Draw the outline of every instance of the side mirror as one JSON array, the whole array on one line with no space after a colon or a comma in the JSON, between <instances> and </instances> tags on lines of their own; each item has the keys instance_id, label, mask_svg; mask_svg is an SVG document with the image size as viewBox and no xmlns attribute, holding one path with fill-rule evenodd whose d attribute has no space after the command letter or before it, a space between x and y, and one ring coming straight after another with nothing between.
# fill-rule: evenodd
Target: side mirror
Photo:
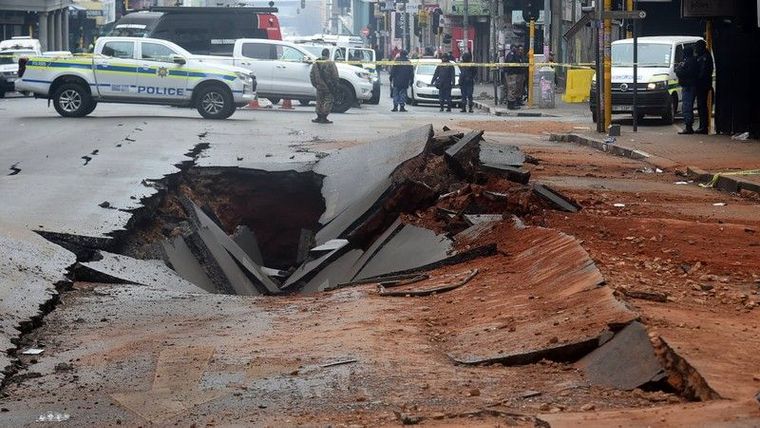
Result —
<instances>
[{"instance_id":1,"label":"side mirror","mask_svg":"<svg viewBox=\"0 0 760 428\"><path fill-rule=\"evenodd\" d=\"M186 60L184 57L177 55L173 55L172 58L172 62L174 62L176 64L182 65L186 64Z\"/></svg>"}]
</instances>

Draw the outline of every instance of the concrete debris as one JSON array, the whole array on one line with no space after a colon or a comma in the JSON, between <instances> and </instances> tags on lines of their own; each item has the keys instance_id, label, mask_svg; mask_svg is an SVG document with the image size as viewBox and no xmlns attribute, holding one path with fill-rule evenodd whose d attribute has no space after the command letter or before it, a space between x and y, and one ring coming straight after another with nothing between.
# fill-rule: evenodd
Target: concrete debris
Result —
<instances>
[{"instance_id":1,"label":"concrete debris","mask_svg":"<svg viewBox=\"0 0 760 428\"><path fill-rule=\"evenodd\" d=\"M521 167L526 161L527 157L517 146L501 144L487 141L483 141L480 145L479 159L481 164L486 165L496 165L517 167Z\"/></svg>"},{"instance_id":2,"label":"concrete debris","mask_svg":"<svg viewBox=\"0 0 760 428\"><path fill-rule=\"evenodd\" d=\"M164 240L162 244L165 260L176 273L186 280L211 293L218 292L217 288L208 276L199 262L193 254L182 235L170 239Z\"/></svg>"},{"instance_id":3,"label":"concrete debris","mask_svg":"<svg viewBox=\"0 0 760 428\"><path fill-rule=\"evenodd\" d=\"M319 221L325 226L316 234L316 243L320 244L342 236L347 229L361 219L378 201L388 190L392 184L391 175L404 162L427 151L433 134L432 126L428 125L398 135L389 137L362 145L343 149L320 160L313 171L325 177L321 191L325 201L325 210Z\"/></svg>"},{"instance_id":4,"label":"concrete debris","mask_svg":"<svg viewBox=\"0 0 760 428\"><path fill-rule=\"evenodd\" d=\"M275 294L280 292L278 285L270 278L263 273L260 266L253 262L243 249L239 246L209 217L197 205L184 198L183 205L191 221L193 232L188 238L191 242L190 248L197 259L219 291L223 291L231 294L250 295L257 295L262 293Z\"/></svg>"},{"instance_id":5,"label":"concrete debris","mask_svg":"<svg viewBox=\"0 0 760 428\"><path fill-rule=\"evenodd\" d=\"M76 272L78 280L87 280L91 282L124 283L139 284L174 291L199 292L204 291L200 286L183 278L167 267L162 260L142 260L100 250L101 257L97 260L88 262L80 262L80 267Z\"/></svg>"},{"instance_id":6,"label":"concrete debris","mask_svg":"<svg viewBox=\"0 0 760 428\"><path fill-rule=\"evenodd\" d=\"M362 250L354 249L347 252L323 268L315 275L301 288L301 292L306 294L319 291L324 291L337 288L340 283L350 280L355 273L355 265L358 260L364 253Z\"/></svg>"},{"instance_id":7,"label":"concrete debris","mask_svg":"<svg viewBox=\"0 0 760 428\"><path fill-rule=\"evenodd\" d=\"M464 219L472 226L483 223L498 222L503 220L504 216L501 214L465 214Z\"/></svg>"},{"instance_id":8,"label":"concrete debris","mask_svg":"<svg viewBox=\"0 0 760 428\"><path fill-rule=\"evenodd\" d=\"M320 365L321 368L325 368L342 365L354 363L358 362L358 360L356 359L347 359L345 360L341 360L325 364Z\"/></svg>"},{"instance_id":9,"label":"concrete debris","mask_svg":"<svg viewBox=\"0 0 760 428\"><path fill-rule=\"evenodd\" d=\"M396 290L388 291L382 283L378 285L378 293L382 296L409 297L417 297L443 293L456 289L466 284L479 273L478 268L462 274L457 274L457 276L465 275L462 279L453 283L443 284L444 285L436 284L430 287ZM407 285L414 282L410 281L402 285Z\"/></svg>"},{"instance_id":10,"label":"concrete debris","mask_svg":"<svg viewBox=\"0 0 760 428\"><path fill-rule=\"evenodd\" d=\"M39 355L43 353L45 349L39 348L28 348L21 352L21 355Z\"/></svg>"},{"instance_id":11,"label":"concrete debris","mask_svg":"<svg viewBox=\"0 0 760 428\"><path fill-rule=\"evenodd\" d=\"M482 164L481 169L490 173L500 175L507 179L507 180L522 184L526 184L530 181L531 173L530 171L522 168L507 165L493 164Z\"/></svg>"},{"instance_id":12,"label":"concrete debris","mask_svg":"<svg viewBox=\"0 0 760 428\"><path fill-rule=\"evenodd\" d=\"M545 185L541 184L534 184L533 189L534 193L561 210L574 213L580 211L581 206L567 197Z\"/></svg>"},{"instance_id":13,"label":"concrete debris","mask_svg":"<svg viewBox=\"0 0 760 428\"><path fill-rule=\"evenodd\" d=\"M288 289L297 284L307 281L319 272L323 267L339 257L343 253L340 251L348 245L348 241L343 239L335 239L312 249L306 261L294 271L282 285L281 289Z\"/></svg>"},{"instance_id":14,"label":"concrete debris","mask_svg":"<svg viewBox=\"0 0 760 428\"><path fill-rule=\"evenodd\" d=\"M258 241L255 234L251 229L244 225L238 225L236 228L231 237L250 258L255 263L262 266L264 263Z\"/></svg>"},{"instance_id":15,"label":"concrete debris","mask_svg":"<svg viewBox=\"0 0 760 428\"><path fill-rule=\"evenodd\" d=\"M625 390L632 390L653 382L659 382L665 378L665 371L656 356L645 327L635 320L620 331L609 341L593 351L576 363L576 367L583 369L587 379L594 385L603 385Z\"/></svg>"},{"instance_id":16,"label":"concrete debris","mask_svg":"<svg viewBox=\"0 0 760 428\"><path fill-rule=\"evenodd\" d=\"M463 178L469 178L474 177L479 165L480 149L480 144L482 139L483 131L471 131L462 137L457 143L446 149L444 156L450 168Z\"/></svg>"},{"instance_id":17,"label":"concrete debris","mask_svg":"<svg viewBox=\"0 0 760 428\"><path fill-rule=\"evenodd\" d=\"M447 258L452 251L452 241L445 236L439 235L427 229L410 225L399 225L386 242L382 243L378 250L360 270L354 279L363 279L390 273L403 271L427 265Z\"/></svg>"}]
</instances>

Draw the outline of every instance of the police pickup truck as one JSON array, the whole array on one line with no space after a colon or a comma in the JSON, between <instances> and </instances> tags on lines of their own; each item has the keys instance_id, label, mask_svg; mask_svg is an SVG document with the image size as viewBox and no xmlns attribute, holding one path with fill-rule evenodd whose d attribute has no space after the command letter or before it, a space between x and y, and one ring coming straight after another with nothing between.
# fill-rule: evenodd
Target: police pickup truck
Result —
<instances>
[{"instance_id":1,"label":"police pickup truck","mask_svg":"<svg viewBox=\"0 0 760 428\"><path fill-rule=\"evenodd\" d=\"M57 112L63 117L82 117L92 112L99 102L151 104L195 107L205 119L225 119L233 114L236 107L243 106L253 99L256 86L255 78L249 70L232 66L204 63L194 59L190 53L173 43L158 39L131 37L101 37L96 43L94 53L90 56L58 57L34 57L19 60L19 78L16 82L16 91L28 91L52 101Z\"/></svg>"}]
</instances>

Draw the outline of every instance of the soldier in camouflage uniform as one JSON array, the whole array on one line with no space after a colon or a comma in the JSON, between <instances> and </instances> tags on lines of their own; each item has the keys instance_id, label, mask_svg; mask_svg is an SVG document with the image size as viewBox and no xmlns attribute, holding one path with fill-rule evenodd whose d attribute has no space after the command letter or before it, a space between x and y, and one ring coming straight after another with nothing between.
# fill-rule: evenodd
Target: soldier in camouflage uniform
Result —
<instances>
[{"instance_id":1,"label":"soldier in camouflage uniform","mask_svg":"<svg viewBox=\"0 0 760 428\"><path fill-rule=\"evenodd\" d=\"M311 83L316 89L316 109L317 117L311 121L317 123L323 123L328 124L333 122L326 118L332 109L335 94L339 89L339 77L337 68L334 62L329 59L330 53L328 49L323 49L321 58L312 67L310 74Z\"/></svg>"}]
</instances>

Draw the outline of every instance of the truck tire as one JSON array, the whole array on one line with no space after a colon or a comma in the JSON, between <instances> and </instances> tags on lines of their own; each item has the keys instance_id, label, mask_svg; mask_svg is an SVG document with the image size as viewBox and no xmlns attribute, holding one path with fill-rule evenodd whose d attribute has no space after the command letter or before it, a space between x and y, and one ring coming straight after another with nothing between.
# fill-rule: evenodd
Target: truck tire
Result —
<instances>
[{"instance_id":1,"label":"truck tire","mask_svg":"<svg viewBox=\"0 0 760 428\"><path fill-rule=\"evenodd\" d=\"M83 117L90 113L93 102L92 96L84 86L78 83L65 83L58 88L53 95L52 99L54 107L60 116L65 117Z\"/></svg>"},{"instance_id":2,"label":"truck tire","mask_svg":"<svg viewBox=\"0 0 760 428\"><path fill-rule=\"evenodd\" d=\"M665 107L665 112L662 116L662 120L666 123L664 124L672 125L674 122L678 105L677 96L673 95L668 97L668 101Z\"/></svg>"},{"instance_id":3,"label":"truck tire","mask_svg":"<svg viewBox=\"0 0 760 428\"><path fill-rule=\"evenodd\" d=\"M356 97L352 86L347 82L341 81L339 85L339 89L335 95L332 112L339 113L344 113L350 109L356 102Z\"/></svg>"},{"instance_id":4,"label":"truck tire","mask_svg":"<svg viewBox=\"0 0 760 428\"><path fill-rule=\"evenodd\" d=\"M268 97L267 100L268 100L273 104L278 104L281 100L281 98L275 97Z\"/></svg>"},{"instance_id":5,"label":"truck tire","mask_svg":"<svg viewBox=\"0 0 760 428\"><path fill-rule=\"evenodd\" d=\"M225 119L231 116L235 111L234 99L229 89L225 88L218 84L205 85L200 89L196 98L196 108L200 115L207 119Z\"/></svg>"},{"instance_id":6,"label":"truck tire","mask_svg":"<svg viewBox=\"0 0 760 428\"><path fill-rule=\"evenodd\" d=\"M310 102L310 100L305 99L302 99L298 100L300 105L303 106L309 106Z\"/></svg>"},{"instance_id":7,"label":"truck tire","mask_svg":"<svg viewBox=\"0 0 760 428\"><path fill-rule=\"evenodd\" d=\"M84 114L85 116L88 115L94 111L97 106L98 102L94 100L93 99L90 103L89 107L86 109Z\"/></svg>"}]
</instances>

